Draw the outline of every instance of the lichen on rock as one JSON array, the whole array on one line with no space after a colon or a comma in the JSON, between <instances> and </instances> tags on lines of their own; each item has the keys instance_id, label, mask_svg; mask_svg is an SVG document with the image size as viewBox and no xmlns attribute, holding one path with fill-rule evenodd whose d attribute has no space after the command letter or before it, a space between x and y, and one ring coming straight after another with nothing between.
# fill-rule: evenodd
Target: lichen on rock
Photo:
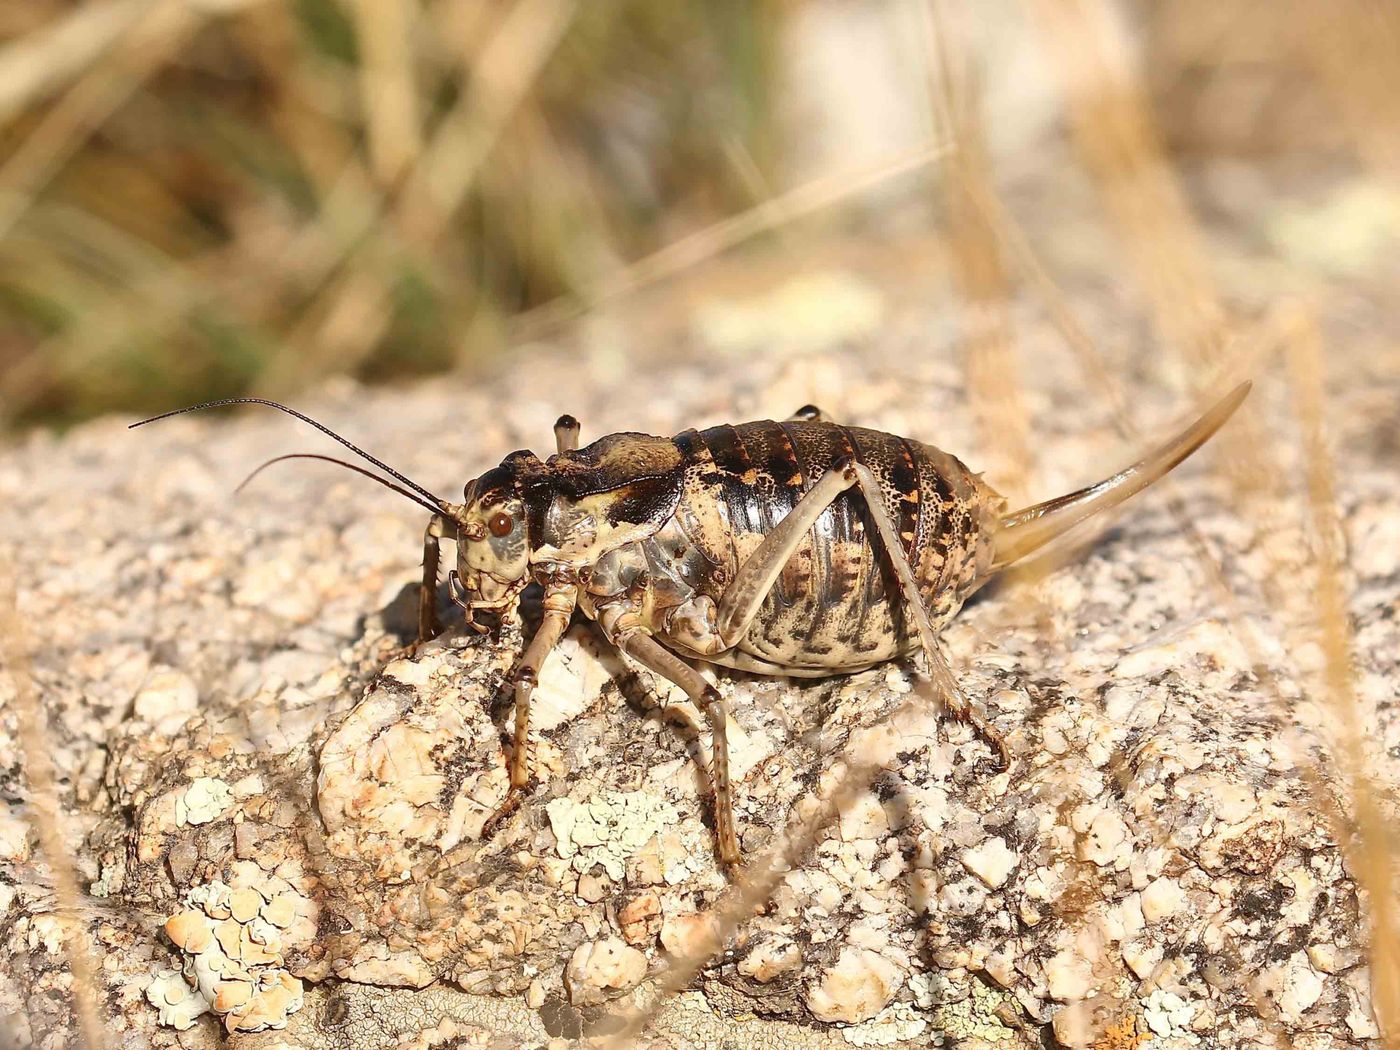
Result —
<instances>
[{"instance_id":1,"label":"lichen on rock","mask_svg":"<svg viewBox=\"0 0 1400 1050\"><path fill-rule=\"evenodd\" d=\"M547 804L546 809L559 857L570 860L577 870L585 871L594 864L600 864L613 880L623 879L625 861L656 836L673 825L677 818L677 811L665 798L644 792L620 793L604 793L579 803L566 796L554 799Z\"/></svg>"},{"instance_id":2,"label":"lichen on rock","mask_svg":"<svg viewBox=\"0 0 1400 1050\"><path fill-rule=\"evenodd\" d=\"M250 1032L283 1028L302 1003L302 982L285 969L282 934L297 918L297 900L290 890L271 896L249 884L236 889L217 881L192 888L184 895L188 908L168 918L163 926L167 937L184 954L183 976L192 989L221 1020L230 1032ZM170 980L162 975L146 994L155 1003L154 991L174 1010L162 1010L163 1022L184 1029L200 1011L191 1014L183 1007L189 996L172 1002Z\"/></svg>"}]
</instances>

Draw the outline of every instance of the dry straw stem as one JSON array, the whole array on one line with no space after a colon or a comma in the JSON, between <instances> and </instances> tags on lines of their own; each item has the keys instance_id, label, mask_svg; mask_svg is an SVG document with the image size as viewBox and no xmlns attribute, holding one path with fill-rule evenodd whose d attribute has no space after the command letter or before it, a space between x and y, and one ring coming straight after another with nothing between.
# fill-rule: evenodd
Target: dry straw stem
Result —
<instances>
[{"instance_id":1,"label":"dry straw stem","mask_svg":"<svg viewBox=\"0 0 1400 1050\"><path fill-rule=\"evenodd\" d=\"M1011 288L998 240L975 201L986 192L992 178L977 83L965 57L972 53L963 24L953 25L941 0L928 0L920 8L924 16L925 59L933 107L939 132L955 145L944 163L949 240L957 284L965 303L963 334L968 390L983 447L995 454L994 471L1003 492L1016 504L1026 503L1032 461L1025 401L1020 387L1009 307Z\"/></svg>"},{"instance_id":2,"label":"dry straw stem","mask_svg":"<svg viewBox=\"0 0 1400 1050\"><path fill-rule=\"evenodd\" d=\"M129 99L201 23L207 13L240 7L238 0L195 5L182 0L151 0L132 18L113 17L85 30L90 37L103 30L116 36L112 43L66 92L0 168L0 239L7 237L41 191L104 122ZM22 79L12 89L17 100L33 82ZM41 56L52 53L42 40L33 47Z\"/></svg>"},{"instance_id":3,"label":"dry straw stem","mask_svg":"<svg viewBox=\"0 0 1400 1050\"><path fill-rule=\"evenodd\" d=\"M371 169L380 185L391 185L421 149L421 130L417 88L415 84L410 39L417 22L417 5L406 0L354 0L352 6L362 58L359 70L361 101L366 120Z\"/></svg>"},{"instance_id":4,"label":"dry straw stem","mask_svg":"<svg viewBox=\"0 0 1400 1050\"><path fill-rule=\"evenodd\" d=\"M4 562L0 567L0 607L0 656L11 680L19 743L25 758L25 773L29 788L27 815L44 853L54 885L57 906L56 911L68 917L60 926L72 981L71 988L81 1044L88 1050L98 1050L105 1045L102 1022L98 1011L100 996L96 981L97 970L85 923L83 898L62 837L63 813L58 798L52 746L48 738L46 717L30 671L25 626L18 610L14 566Z\"/></svg>"},{"instance_id":5,"label":"dry straw stem","mask_svg":"<svg viewBox=\"0 0 1400 1050\"><path fill-rule=\"evenodd\" d=\"M986 222L1038 292L1058 330L1077 357L1086 380L1096 385L1109 406L1115 426L1123 437L1140 444L1144 438L1129 410L1126 395L1062 291L1043 265L1031 243L988 179L965 185L971 200L983 215ZM1291 706L1278 679L1269 668L1256 630L1245 616L1227 582L1220 560L1188 511L1190 503L1170 475L1159 483L1175 521L1191 542L1232 633L1244 649L1255 672L1274 697L1280 716ZM1243 348L1217 363L1217 375L1204 385L1209 388L1231 387L1244 377L1261 373L1266 359L1284 345L1289 331L1286 312L1280 308L1267 315L1247 337ZM1229 452L1218 457L1240 494L1260 490L1253 480L1282 476L1246 404L1231 426L1237 429L1252 423L1250 439L1221 435ZM1348 823L1331 788L1285 720L1279 722L1313 789L1315 801L1324 811L1340 842L1346 840ZM1048 574L1082 553L1092 542L1092 537L1012 567L1006 574L1006 585L1013 589L1033 588ZM1287 1034L1267 1003L1246 986L1241 991L1254 999L1276 1045L1289 1046ZM1277 512L1259 518L1261 531L1281 529L1283 524ZM1154 830L1159 842L1169 842L1171 830L1157 825ZM1293 573L1277 572L1269 580L1295 578ZM1281 598L1275 607L1287 607Z\"/></svg>"},{"instance_id":6,"label":"dry straw stem","mask_svg":"<svg viewBox=\"0 0 1400 1050\"><path fill-rule=\"evenodd\" d=\"M1172 179L1153 135L1125 48L1098 0L1036 0L1040 9L1055 26L1066 69L1078 143L1135 258L1168 343L1187 346L1187 373L1256 371L1263 357L1285 341L1284 313L1276 310L1245 336L1248 349L1233 366L1222 351L1226 341L1188 208ZM1079 358L1086 376L1106 393L1120 432L1132 438L1138 436L1124 399L1101 356L988 179L970 179L961 187L1041 294L1058 329ZM1395 1038L1397 954L1400 950L1400 928L1396 927L1392 877L1385 858L1394 855L1385 840L1374 837L1379 825L1374 793L1360 764L1354 764L1353 794L1364 793L1362 848L1348 850L1352 868L1383 903L1372 915L1377 1010L1384 1029ZM1275 696L1281 717L1291 706L1263 658L1261 646L1227 584L1219 560L1185 509L1188 505L1169 478L1165 487L1171 511L1193 544L1230 625L1259 676ZM1247 406L1230 434L1223 435L1222 457L1239 497L1265 493L1281 475L1257 415ZM1349 824L1333 791L1290 732L1287 736L1340 843L1350 844ZM1085 82L1075 64L1073 48L1101 45L1095 79ZM1034 583L1059 562L1047 557L1013 570L1010 584ZM1265 1003L1254 997L1277 1045L1288 1045L1287 1036ZM1266 532L1283 527L1276 511L1259 526ZM1328 663L1348 674L1345 659L1335 659ZM1331 624L1346 626L1343 618L1332 616Z\"/></svg>"},{"instance_id":7,"label":"dry straw stem","mask_svg":"<svg viewBox=\"0 0 1400 1050\"><path fill-rule=\"evenodd\" d=\"M678 240L607 277L578 303L558 299L524 314L515 322L514 335L519 340L534 339L601 306L670 279L756 237L845 202L903 175L914 172L949 154L950 146L937 140L864 169L818 177L764 202Z\"/></svg>"},{"instance_id":8,"label":"dry straw stem","mask_svg":"<svg viewBox=\"0 0 1400 1050\"><path fill-rule=\"evenodd\" d=\"M619 1026L602 1045L603 1050L625 1050L656 1020L667 1001L687 988L737 929L770 899L785 877L810 853L823 831L870 786L875 776L890 765L900 741L892 736L882 750L865 761L840 759L833 768L834 784L821 799L798 802L778 843L735 875L731 888L711 911L693 952L676 958L655 983L648 1005L620 1012L611 1019ZM930 689L921 679L906 700L885 716L887 721L897 720L917 706L929 702ZM933 682L952 680L952 673L941 653L929 653Z\"/></svg>"},{"instance_id":9,"label":"dry straw stem","mask_svg":"<svg viewBox=\"0 0 1400 1050\"><path fill-rule=\"evenodd\" d=\"M116 40L126 34L150 7L150 0L110 0L79 7L40 29L10 43L0 50L0 124L7 122L37 99L89 66Z\"/></svg>"},{"instance_id":10,"label":"dry straw stem","mask_svg":"<svg viewBox=\"0 0 1400 1050\"><path fill-rule=\"evenodd\" d=\"M413 159L392 207L391 225L417 247L433 247L448 229L448 220L463 204L506 126L528 94L579 9L576 0L520 0L511 9L481 53L466 89L439 123L427 144ZM357 248L346 241L344 254L334 262L346 265L343 274L309 305L303 321L287 338L296 353L282 356L262 382L264 393L299 384L333 361L340 370L359 362L374 348L390 323L391 291L379 270L383 260L371 257L379 242L370 239ZM374 222L383 218L384 205L372 213Z\"/></svg>"},{"instance_id":11,"label":"dry straw stem","mask_svg":"<svg viewBox=\"0 0 1400 1050\"><path fill-rule=\"evenodd\" d=\"M1370 928L1372 993L1378 1020L1389 1047L1400 1046L1400 903L1397 899L1397 862L1400 846L1380 807L1378 788L1367 772L1363 728L1365 714L1355 690L1352 668L1352 641L1342 574L1341 529L1334 487L1335 468L1327 449L1324 428L1324 370L1320 337L1312 320L1300 312L1289 350L1290 375L1302 430L1316 572L1313 596L1317 631L1324 655L1325 697L1337 722L1337 754L1354 812L1355 837L1343 837L1353 873L1368 894Z\"/></svg>"},{"instance_id":12,"label":"dry straw stem","mask_svg":"<svg viewBox=\"0 0 1400 1050\"><path fill-rule=\"evenodd\" d=\"M1347 127L1358 153L1381 178L1392 180L1400 176L1400 67L1394 58L1400 51L1400 12L1390 0L1329 0L1324 4L1313 0L1296 0L1285 9L1296 12L1295 25L1303 35L1307 54Z\"/></svg>"},{"instance_id":13,"label":"dry straw stem","mask_svg":"<svg viewBox=\"0 0 1400 1050\"><path fill-rule=\"evenodd\" d=\"M1168 343L1186 348L1191 365L1209 365L1218 356L1218 304L1208 279L1205 258L1188 205L1167 164L1136 75L1126 32L1104 0L1028 0L1044 29L1061 70L1075 143L1087 168L1096 181L1120 236L1120 243L1132 261L1150 299L1159 329Z\"/></svg>"}]
</instances>

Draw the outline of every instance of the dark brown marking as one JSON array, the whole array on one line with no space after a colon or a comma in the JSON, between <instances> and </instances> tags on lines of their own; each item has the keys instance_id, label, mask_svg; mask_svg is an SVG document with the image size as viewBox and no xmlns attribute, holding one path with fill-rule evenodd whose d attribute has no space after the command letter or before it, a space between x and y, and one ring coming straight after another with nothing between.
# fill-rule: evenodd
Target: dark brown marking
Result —
<instances>
[{"instance_id":1,"label":"dark brown marking","mask_svg":"<svg viewBox=\"0 0 1400 1050\"><path fill-rule=\"evenodd\" d=\"M919 474L912 449L906 440L898 438L897 455L890 473L890 483L899 495L897 529L905 544L905 553L912 563L917 559L914 544L916 540L921 501Z\"/></svg>"},{"instance_id":2,"label":"dark brown marking","mask_svg":"<svg viewBox=\"0 0 1400 1050\"><path fill-rule=\"evenodd\" d=\"M710 452L713 461L717 469L735 476L743 476L754 467L739 431L733 425L721 425L706 430L700 435Z\"/></svg>"},{"instance_id":3,"label":"dark brown marking","mask_svg":"<svg viewBox=\"0 0 1400 1050\"><path fill-rule=\"evenodd\" d=\"M788 447L791 451L792 460L795 472L788 484L800 492L810 488L811 481L804 466L797 441L789 424L784 422L779 424Z\"/></svg>"},{"instance_id":4,"label":"dark brown marking","mask_svg":"<svg viewBox=\"0 0 1400 1050\"><path fill-rule=\"evenodd\" d=\"M798 463L794 446L786 430L779 424L770 422L763 426L765 441L765 457L760 468L772 477L774 485L779 489L801 489L804 483ZM785 498L779 494L778 499Z\"/></svg>"}]
</instances>

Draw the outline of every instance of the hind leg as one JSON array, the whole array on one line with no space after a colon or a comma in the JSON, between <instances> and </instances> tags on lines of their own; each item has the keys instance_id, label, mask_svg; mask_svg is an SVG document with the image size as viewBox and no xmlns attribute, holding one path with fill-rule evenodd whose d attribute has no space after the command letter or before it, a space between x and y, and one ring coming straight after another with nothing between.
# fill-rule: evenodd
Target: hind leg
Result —
<instances>
[{"instance_id":1,"label":"hind leg","mask_svg":"<svg viewBox=\"0 0 1400 1050\"><path fill-rule=\"evenodd\" d=\"M968 722L998 753L999 769L1004 770L1010 765L1010 754L1003 737L977 714L961 690L939 647L931 616L924 602L912 567L906 556L900 539L885 509L879 481L867 466L856 461L853 465L857 481L888 557L895 571L906 607L913 613L931 676L949 713L957 719Z\"/></svg>"}]
</instances>

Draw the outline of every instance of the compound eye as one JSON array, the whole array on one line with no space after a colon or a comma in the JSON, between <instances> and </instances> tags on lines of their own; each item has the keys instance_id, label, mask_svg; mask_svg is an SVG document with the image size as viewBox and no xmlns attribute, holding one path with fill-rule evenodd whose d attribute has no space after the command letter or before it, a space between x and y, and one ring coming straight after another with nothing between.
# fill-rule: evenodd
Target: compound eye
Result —
<instances>
[{"instance_id":1,"label":"compound eye","mask_svg":"<svg viewBox=\"0 0 1400 1050\"><path fill-rule=\"evenodd\" d=\"M514 524L512 516L504 512L497 512L491 516L487 523L488 528L492 535L499 537L504 537L512 531Z\"/></svg>"}]
</instances>

